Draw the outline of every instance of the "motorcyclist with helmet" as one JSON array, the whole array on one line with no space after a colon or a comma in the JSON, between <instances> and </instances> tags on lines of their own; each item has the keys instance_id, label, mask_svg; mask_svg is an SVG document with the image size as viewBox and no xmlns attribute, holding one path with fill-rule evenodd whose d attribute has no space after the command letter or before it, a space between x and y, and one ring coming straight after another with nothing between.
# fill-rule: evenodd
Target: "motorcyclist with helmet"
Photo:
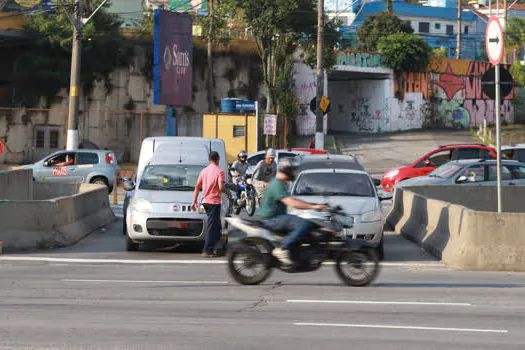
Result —
<instances>
[{"instance_id":1,"label":"motorcyclist with helmet","mask_svg":"<svg viewBox=\"0 0 525 350\"><path fill-rule=\"evenodd\" d=\"M305 210L322 210L330 208L326 205L309 203L292 197L288 189L288 184L295 180L298 164L291 158L286 158L279 161L276 177L270 181L266 189L263 201L257 215L265 220L265 226L275 231L286 232L290 232L279 248L275 248L272 252L273 255L286 265L292 264L290 257L290 249L301 240L302 237L312 229L313 223L307 220L294 215L287 214L287 207Z\"/></svg>"},{"instance_id":2,"label":"motorcyclist with helmet","mask_svg":"<svg viewBox=\"0 0 525 350\"><path fill-rule=\"evenodd\" d=\"M237 185L240 178L246 176L247 171L249 166L247 159L248 155L246 151L243 150L238 153L236 161L232 164L231 169L233 180L235 195L236 193L235 200L236 204L240 197L241 191L238 185Z\"/></svg>"}]
</instances>

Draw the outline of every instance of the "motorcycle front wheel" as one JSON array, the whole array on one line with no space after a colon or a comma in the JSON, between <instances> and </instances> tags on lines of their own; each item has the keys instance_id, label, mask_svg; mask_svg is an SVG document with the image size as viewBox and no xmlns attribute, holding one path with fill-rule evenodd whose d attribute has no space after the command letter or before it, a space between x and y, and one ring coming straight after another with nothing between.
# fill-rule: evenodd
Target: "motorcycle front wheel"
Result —
<instances>
[{"instance_id":1,"label":"motorcycle front wheel","mask_svg":"<svg viewBox=\"0 0 525 350\"><path fill-rule=\"evenodd\" d=\"M379 258L375 249L362 249L361 250L344 252L337 257L335 266L336 272L340 279L347 285L359 287L368 285L374 281L379 272Z\"/></svg>"},{"instance_id":2,"label":"motorcycle front wheel","mask_svg":"<svg viewBox=\"0 0 525 350\"><path fill-rule=\"evenodd\" d=\"M245 208L249 216L253 216L255 214L256 208L256 200L254 196L248 196L248 199L247 197Z\"/></svg>"},{"instance_id":3,"label":"motorcycle front wheel","mask_svg":"<svg viewBox=\"0 0 525 350\"><path fill-rule=\"evenodd\" d=\"M248 238L242 240L239 245L232 247L228 253L228 266L229 272L233 279L240 284L245 285L256 285L265 281L270 275L272 271L271 260L269 259L264 259L264 254L271 254L271 247L264 240L255 238Z\"/></svg>"}]
</instances>

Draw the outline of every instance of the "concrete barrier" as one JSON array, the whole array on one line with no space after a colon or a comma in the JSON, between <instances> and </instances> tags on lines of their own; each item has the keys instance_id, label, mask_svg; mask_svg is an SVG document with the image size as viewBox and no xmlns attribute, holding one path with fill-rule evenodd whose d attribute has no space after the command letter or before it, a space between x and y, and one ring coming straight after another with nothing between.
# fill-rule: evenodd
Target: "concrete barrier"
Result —
<instances>
[{"instance_id":1,"label":"concrete barrier","mask_svg":"<svg viewBox=\"0 0 525 350\"><path fill-rule=\"evenodd\" d=\"M4 171L0 171L0 200L28 200L32 199L33 183L32 170L20 169L9 171L7 169Z\"/></svg>"},{"instance_id":2,"label":"concrete barrier","mask_svg":"<svg viewBox=\"0 0 525 350\"><path fill-rule=\"evenodd\" d=\"M479 211L428 196L453 198L454 188L459 195L457 201L478 207L493 208L494 197L487 196L495 190L490 187L476 188L474 192L480 198L482 203L477 202L471 198L466 198L460 186L430 186L426 187L397 188L394 195L394 203L386 222L405 237L419 244L426 250L454 268L468 270L525 271L525 205L516 206L521 212L509 213L499 213L487 210ZM508 208L525 195L525 186L515 186L504 189L507 197L504 201Z\"/></svg>"},{"instance_id":3,"label":"concrete barrier","mask_svg":"<svg viewBox=\"0 0 525 350\"><path fill-rule=\"evenodd\" d=\"M95 230L112 222L116 219L109 205L109 201L106 186L85 184L75 185L35 184L35 192L31 195L32 200L8 200L0 201L0 241L3 241L3 251L19 251L65 247L76 243Z\"/></svg>"}]
</instances>

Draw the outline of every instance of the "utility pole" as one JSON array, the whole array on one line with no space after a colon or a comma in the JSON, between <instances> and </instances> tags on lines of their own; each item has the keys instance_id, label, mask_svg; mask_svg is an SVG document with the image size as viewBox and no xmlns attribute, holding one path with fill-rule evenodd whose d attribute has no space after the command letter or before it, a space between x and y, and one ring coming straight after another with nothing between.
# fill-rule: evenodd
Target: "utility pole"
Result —
<instances>
[{"instance_id":1,"label":"utility pole","mask_svg":"<svg viewBox=\"0 0 525 350\"><path fill-rule=\"evenodd\" d=\"M456 55L456 59L461 59L461 41L462 21L462 7L461 0L456 0L457 2L457 44Z\"/></svg>"},{"instance_id":2,"label":"utility pole","mask_svg":"<svg viewBox=\"0 0 525 350\"><path fill-rule=\"evenodd\" d=\"M507 0L504 0L503 7L504 5L504 12L503 16L504 16L502 27L504 33L506 31L507 21L508 12L507 5ZM507 60L507 56L504 47L503 55L502 59L504 64L508 63ZM512 63L514 63L513 61Z\"/></svg>"},{"instance_id":3,"label":"utility pole","mask_svg":"<svg viewBox=\"0 0 525 350\"><path fill-rule=\"evenodd\" d=\"M212 54L213 46L214 21L214 13L213 0L209 0L209 23L208 42L207 49L208 71L207 79L208 93L208 106L209 112L214 112L215 110L214 92L213 73L213 58Z\"/></svg>"},{"instance_id":4,"label":"utility pole","mask_svg":"<svg viewBox=\"0 0 525 350\"><path fill-rule=\"evenodd\" d=\"M324 130L323 113L320 107L320 102L323 95L324 79L324 72L323 68L324 64L324 0L318 0L318 17L317 40L317 63L316 76L317 80L316 91L316 135L315 139L316 149L324 149Z\"/></svg>"},{"instance_id":5,"label":"utility pole","mask_svg":"<svg viewBox=\"0 0 525 350\"><path fill-rule=\"evenodd\" d=\"M81 54L81 42L83 22L82 17L83 0L76 0L74 6L74 15L72 19L73 25L73 35L72 54L71 67L70 90L68 120L67 141L66 150L75 150L78 148L79 140L79 130L78 132L79 122L78 112L79 106L80 80Z\"/></svg>"}]
</instances>

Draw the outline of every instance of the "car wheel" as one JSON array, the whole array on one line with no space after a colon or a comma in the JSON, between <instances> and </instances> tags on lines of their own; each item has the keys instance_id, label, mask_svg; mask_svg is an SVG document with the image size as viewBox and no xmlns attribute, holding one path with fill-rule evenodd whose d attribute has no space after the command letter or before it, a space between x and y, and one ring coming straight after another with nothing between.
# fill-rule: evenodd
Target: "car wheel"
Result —
<instances>
[{"instance_id":1,"label":"car wheel","mask_svg":"<svg viewBox=\"0 0 525 350\"><path fill-rule=\"evenodd\" d=\"M103 177L96 177L91 180L91 184L103 185L107 187L108 189L108 193L111 193L113 189L109 186L109 183L107 179Z\"/></svg>"},{"instance_id":2,"label":"car wheel","mask_svg":"<svg viewBox=\"0 0 525 350\"><path fill-rule=\"evenodd\" d=\"M380 261L383 261L384 259L384 239L382 238L380 242L378 247L377 248L378 257Z\"/></svg>"}]
</instances>

